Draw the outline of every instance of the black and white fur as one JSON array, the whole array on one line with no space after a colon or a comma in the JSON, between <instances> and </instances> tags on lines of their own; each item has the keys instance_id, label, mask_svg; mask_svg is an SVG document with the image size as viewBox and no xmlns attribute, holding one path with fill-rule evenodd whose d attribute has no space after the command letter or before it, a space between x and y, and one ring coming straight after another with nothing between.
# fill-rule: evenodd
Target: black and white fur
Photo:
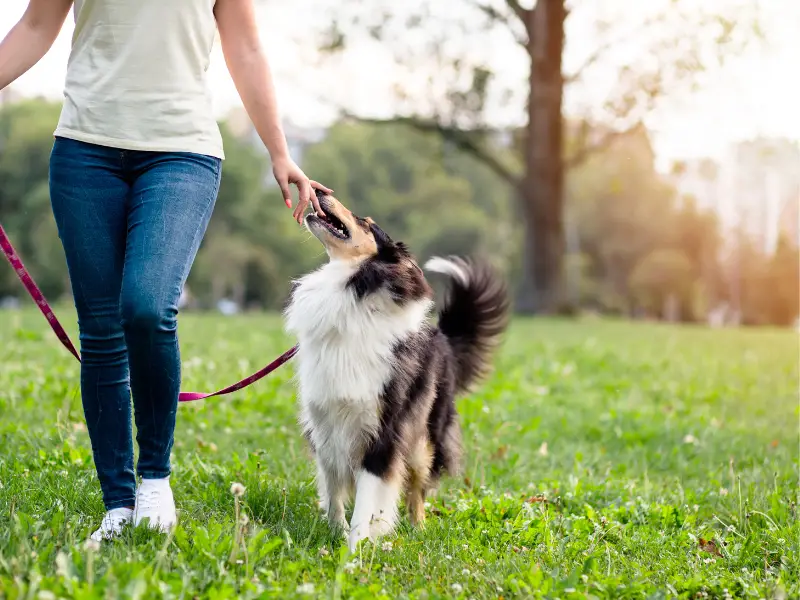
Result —
<instances>
[{"instance_id":1,"label":"black and white fur","mask_svg":"<svg viewBox=\"0 0 800 600\"><path fill-rule=\"evenodd\" d=\"M454 399L487 371L491 353L506 325L508 305L505 285L486 264L455 258L434 258L425 265L427 270L449 275L450 289L439 315L438 326L430 322L432 292L424 276L403 244L394 242L372 222L353 217L367 224L376 244L374 254L356 259L334 259L296 282L286 313L286 328L298 337L299 351L296 357L301 426L315 456L320 504L331 522L349 531L348 544L352 551L363 538L376 538L392 531L398 519L398 506L403 490L412 523L424 522L424 501L443 473L457 473L461 465L461 435ZM345 503L355 491L355 503L349 526L345 514Z\"/></svg>"}]
</instances>

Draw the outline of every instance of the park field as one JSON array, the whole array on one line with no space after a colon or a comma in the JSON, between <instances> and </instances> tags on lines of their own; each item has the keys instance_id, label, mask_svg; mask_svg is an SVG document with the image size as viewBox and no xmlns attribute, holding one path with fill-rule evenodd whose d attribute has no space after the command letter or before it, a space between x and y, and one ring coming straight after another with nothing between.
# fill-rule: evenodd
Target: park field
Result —
<instances>
[{"instance_id":1,"label":"park field","mask_svg":"<svg viewBox=\"0 0 800 600\"><path fill-rule=\"evenodd\" d=\"M349 556L341 539L331 535L316 508L312 466L296 423L291 363L255 385L233 395L180 406L172 475L181 524L169 536L131 528L122 538L97 548L84 542L104 513L79 400L79 365L59 344L35 309L0 312L0 599L94 598L606 598L800 598L800 525L798 521L798 333L773 330L723 330L603 321L518 320L513 323L489 381L459 402L467 450L465 476L445 481L439 497L432 499L426 529L413 531L405 518L396 534ZM294 342L282 332L278 316L249 315L232 317L185 314L180 325L185 390L210 391L231 383L270 361ZM247 488L238 508L230 490L234 481ZM74 314L63 308L60 313L74 336Z\"/></svg>"}]
</instances>

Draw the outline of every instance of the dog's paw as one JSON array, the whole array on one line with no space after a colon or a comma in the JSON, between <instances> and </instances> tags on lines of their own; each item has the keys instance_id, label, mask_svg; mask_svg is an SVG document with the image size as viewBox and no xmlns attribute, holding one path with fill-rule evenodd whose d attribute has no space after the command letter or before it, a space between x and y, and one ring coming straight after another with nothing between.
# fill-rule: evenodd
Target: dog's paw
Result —
<instances>
[{"instance_id":1,"label":"dog's paw","mask_svg":"<svg viewBox=\"0 0 800 600\"><path fill-rule=\"evenodd\" d=\"M391 533L394 529L394 519L390 518L387 519L376 517L372 519L369 528L369 537L374 540L378 538Z\"/></svg>"},{"instance_id":2,"label":"dog's paw","mask_svg":"<svg viewBox=\"0 0 800 600\"><path fill-rule=\"evenodd\" d=\"M370 537L370 531L369 524L360 524L351 528L347 537L349 550L351 553L355 553L358 547L358 545L361 541Z\"/></svg>"},{"instance_id":3,"label":"dog's paw","mask_svg":"<svg viewBox=\"0 0 800 600\"><path fill-rule=\"evenodd\" d=\"M328 515L328 520L330 528L335 532L336 532L347 540L350 532L350 526L344 517L340 519L333 519Z\"/></svg>"}]
</instances>

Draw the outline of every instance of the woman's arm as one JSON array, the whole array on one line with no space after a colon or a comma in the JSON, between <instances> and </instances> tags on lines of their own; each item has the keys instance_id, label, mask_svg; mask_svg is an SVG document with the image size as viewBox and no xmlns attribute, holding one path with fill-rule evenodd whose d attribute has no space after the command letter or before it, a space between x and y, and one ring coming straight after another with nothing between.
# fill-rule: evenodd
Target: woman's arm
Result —
<instances>
[{"instance_id":1,"label":"woman's arm","mask_svg":"<svg viewBox=\"0 0 800 600\"><path fill-rule=\"evenodd\" d=\"M283 193L285 203L290 209L292 205L290 183L299 188L299 201L294 213L295 219L300 223L309 201L318 213L322 213L313 189L320 189L328 193L332 191L318 183L310 180L290 157L284 133L282 129L270 67L261 46L255 19L253 0L217 0L214 11L220 35L222 48L227 66L244 106L260 137L270 153L273 166L273 173Z\"/></svg>"},{"instance_id":2,"label":"woman's arm","mask_svg":"<svg viewBox=\"0 0 800 600\"><path fill-rule=\"evenodd\" d=\"M17 24L13 27L0 44L0 90L6 87L36 64L48 51L57 37L73 3L73 0L30 0L27 9Z\"/></svg>"}]
</instances>

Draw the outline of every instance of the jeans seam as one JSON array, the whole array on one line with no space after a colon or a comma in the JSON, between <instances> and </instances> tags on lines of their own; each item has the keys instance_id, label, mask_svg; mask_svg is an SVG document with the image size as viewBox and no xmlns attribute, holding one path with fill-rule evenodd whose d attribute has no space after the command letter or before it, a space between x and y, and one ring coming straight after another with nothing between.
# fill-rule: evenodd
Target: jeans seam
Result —
<instances>
[{"instance_id":1,"label":"jeans seam","mask_svg":"<svg viewBox=\"0 0 800 600\"><path fill-rule=\"evenodd\" d=\"M198 238L202 238L204 234L201 234L202 224L206 220L206 230L209 220L210 222L209 212L213 211L218 195L221 182L221 165L218 158L215 163L216 176L215 185L215 190L212 199L206 207L202 215L192 240L192 247L197 243L199 252L199 246L202 240L198 244ZM184 267L182 279L186 281L197 253L195 251L195 258L189 261Z\"/></svg>"}]
</instances>

